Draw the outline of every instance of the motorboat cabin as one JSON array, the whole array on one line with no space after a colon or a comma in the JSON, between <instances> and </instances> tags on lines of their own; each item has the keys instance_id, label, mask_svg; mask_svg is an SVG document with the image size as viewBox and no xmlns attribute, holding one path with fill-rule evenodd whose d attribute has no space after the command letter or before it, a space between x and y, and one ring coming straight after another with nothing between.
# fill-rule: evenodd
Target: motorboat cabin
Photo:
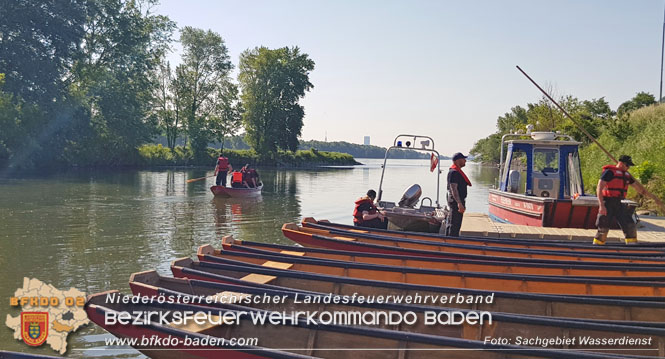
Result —
<instances>
[{"instance_id":1,"label":"motorboat cabin","mask_svg":"<svg viewBox=\"0 0 665 359\"><path fill-rule=\"evenodd\" d=\"M530 132L526 134L510 134L502 136L499 188L489 190L489 212L492 219L499 222L545 227L578 228L594 228L598 210L597 196L585 194L580 165L579 148L580 142L576 141L570 136L552 132ZM634 212L636 202L624 200ZM504 144L506 148L506 156L503 160ZM518 137L512 140L508 137Z\"/></svg>"}]
</instances>

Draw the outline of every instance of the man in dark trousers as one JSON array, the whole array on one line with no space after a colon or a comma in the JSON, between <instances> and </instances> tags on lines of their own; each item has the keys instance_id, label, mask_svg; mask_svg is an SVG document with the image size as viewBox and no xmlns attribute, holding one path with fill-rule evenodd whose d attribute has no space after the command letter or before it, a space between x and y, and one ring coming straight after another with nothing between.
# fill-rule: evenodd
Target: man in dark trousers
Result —
<instances>
[{"instance_id":1,"label":"man in dark trousers","mask_svg":"<svg viewBox=\"0 0 665 359\"><path fill-rule=\"evenodd\" d=\"M228 172L232 171L232 167L229 163L228 158L224 157L221 150L215 169L216 181L216 186L226 186L226 180Z\"/></svg>"},{"instance_id":2,"label":"man in dark trousers","mask_svg":"<svg viewBox=\"0 0 665 359\"><path fill-rule=\"evenodd\" d=\"M461 227L464 212L466 211L465 204L465 200L467 196L467 187L471 186L471 182L462 170L466 163L466 156L459 152L454 154L452 159L453 163L449 170L447 177L447 198L448 206L450 211L446 220L446 236L458 237Z\"/></svg>"},{"instance_id":3,"label":"man in dark trousers","mask_svg":"<svg viewBox=\"0 0 665 359\"><path fill-rule=\"evenodd\" d=\"M597 186L597 196L599 204L599 210L596 223L598 231L593 241L593 245L604 245L611 225L613 220L616 219L624 233L625 237L625 244L637 243L637 235L636 224L626 206L621 202L625 197L630 184L640 193L645 194L645 190L643 186L632 177L628 170L634 164L631 157L627 155L620 156L617 164L604 166L602 174Z\"/></svg>"}]
</instances>

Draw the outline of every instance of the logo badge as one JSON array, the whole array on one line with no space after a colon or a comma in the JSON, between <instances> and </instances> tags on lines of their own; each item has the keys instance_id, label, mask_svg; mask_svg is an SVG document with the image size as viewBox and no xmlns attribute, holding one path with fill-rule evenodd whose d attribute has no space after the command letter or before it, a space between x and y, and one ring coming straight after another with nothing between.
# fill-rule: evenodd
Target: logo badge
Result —
<instances>
[{"instance_id":1,"label":"logo badge","mask_svg":"<svg viewBox=\"0 0 665 359\"><path fill-rule=\"evenodd\" d=\"M48 312L21 312L21 335L24 342L31 346L38 346L44 343L48 335Z\"/></svg>"}]
</instances>

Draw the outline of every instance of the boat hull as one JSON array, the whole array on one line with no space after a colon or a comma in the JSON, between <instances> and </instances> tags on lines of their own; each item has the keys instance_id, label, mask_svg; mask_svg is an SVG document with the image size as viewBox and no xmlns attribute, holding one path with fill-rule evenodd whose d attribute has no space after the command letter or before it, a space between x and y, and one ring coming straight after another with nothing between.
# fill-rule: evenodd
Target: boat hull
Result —
<instances>
[{"instance_id":1,"label":"boat hull","mask_svg":"<svg viewBox=\"0 0 665 359\"><path fill-rule=\"evenodd\" d=\"M520 225L543 227L576 228L592 229L597 227L595 223L598 213L598 207L597 203L586 201L585 205L575 205L571 199L561 199L543 198L494 190L490 190L488 200L490 217L495 221ZM636 208L630 204L628 208L632 213ZM618 224L614 222L612 228L618 228Z\"/></svg>"},{"instance_id":2,"label":"boat hull","mask_svg":"<svg viewBox=\"0 0 665 359\"><path fill-rule=\"evenodd\" d=\"M275 253L270 255L233 251L214 251L210 245L199 247L198 257L201 262L238 265L272 266L279 262L279 268L296 271L350 277L362 279L385 281L398 283L428 285L472 289L499 290L505 291L550 294L604 296L658 297L665 296L665 284L662 276L654 281L639 281L611 278L600 279L585 277L561 277L498 273L453 271L413 268L409 267L378 265L362 263L304 258Z\"/></svg>"},{"instance_id":3,"label":"boat hull","mask_svg":"<svg viewBox=\"0 0 665 359\"><path fill-rule=\"evenodd\" d=\"M221 186L214 186L210 187L211 192L217 197L238 198L253 197L260 196L264 184L260 184L257 188L236 188Z\"/></svg>"},{"instance_id":4,"label":"boat hull","mask_svg":"<svg viewBox=\"0 0 665 359\"><path fill-rule=\"evenodd\" d=\"M415 313L418 323L423 323L425 313L442 313L449 312L448 308L409 304L382 303L360 304L350 303L342 304L331 302L322 304L315 299L307 300L306 298L324 298L331 297L331 293L326 293L296 290L289 288L275 288L265 285L244 286L175 278L162 277L154 271L133 274L130 280L130 286L134 295L142 296L189 297L191 302L196 297L209 297L231 301L234 295L253 297L264 297L281 298L280 302L268 301L256 302L236 300L243 306L272 311L293 311L366 312L386 310ZM475 340L490 331L497 337L510 337L516 332L528 332L531 336L552 337L587 335L597 337L608 337L626 335L641 337L652 336L651 346L644 348L647 355L652 351L654 355L665 338L665 324L638 322L597 321L573 319L555 319L544 317L497 313L491 313L492 323L484 322L480 325L465 323L453 326L433 325L400 325L399 330L403 331L459 338L469 340ZM606 347L600 348L587 348L578 344L567 349L589 349L595 351L610 351L615 348ZM381 329L395 329L388 325L378 324ZM210 307L216 307L217 303L209 303Z\"/></svg>"},{"instance_id":5,"label":"boat hull","mask_svg":"<svg viewBox=\"0 0 665 359\"><path fill-rule=\"evenodd\" d=\"M371 296L382 295L419 295L422 299L426 296L481 297L492 296L492 300L481 303L475 303L464 301L450 301L444 304L437 301L428 304L439 307L443 306L448 307L553 317L628 321L665 322L665 304L661 302L630 300L614 298L602 298L554 295L546 295L530 293L514 293L499 291L477 290L397 283L335 276L251 266L221 265L205 262L194 261L188 257L172 261L171 270L175 277L242 285L254 285L256 277L266 279L262 284L304 290L353 296L354 294Z\"/></svg>"},{"instance_id":6,"label":"boat hull","mask_svg":"<svg viewBox=\"0 0 665 359\"><path fill-rule=\"evenodd\" d=\"M254 242L229 240L227 236L222 243L223 251L239 251L262 254L285 254L305 258L313 258L332 261L344 261L382 265L399 266L417 268L495 273L506 273L548 276L583 276L599 278L612 277L633 280L660 280L655 277L662 277L665 272L665 267L655 268L641 268L636 266L626 267L615 267L606 264L602 265L574 264L561 265L555 264L488 261L483 261L460 259L432 258L406 256L374 253L341 251L319 248L298 247Z\"/></svg>"}]
</instances>

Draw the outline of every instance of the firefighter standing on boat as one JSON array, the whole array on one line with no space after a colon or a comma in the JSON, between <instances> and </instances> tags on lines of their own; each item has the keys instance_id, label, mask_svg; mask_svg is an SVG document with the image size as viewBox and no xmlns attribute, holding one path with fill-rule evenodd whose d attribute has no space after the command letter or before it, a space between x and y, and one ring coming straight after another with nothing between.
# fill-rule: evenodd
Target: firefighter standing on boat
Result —
<instances>
[{"instance_id":1,"label":"firefighter standing on boat","mask_svg":"<svg viewBox=\"0 0 665 359\"><path fill-rule=\"evenodd\" d=\"M636 224L626 204L621 203L626 195L629 185L631 185L640 193L645 194L645 190L643 186L632 177L628 170L634 164L631 157L627 155L621 155L616 165L608 165L603 167L603 172L597 186L597 196L599 204L599 210L596 223L598 231L593 241L594 245L605 245L610 227L615 218L625 235L625 244L637 243L637 233Z\"/></svg>"}]
</instances>

